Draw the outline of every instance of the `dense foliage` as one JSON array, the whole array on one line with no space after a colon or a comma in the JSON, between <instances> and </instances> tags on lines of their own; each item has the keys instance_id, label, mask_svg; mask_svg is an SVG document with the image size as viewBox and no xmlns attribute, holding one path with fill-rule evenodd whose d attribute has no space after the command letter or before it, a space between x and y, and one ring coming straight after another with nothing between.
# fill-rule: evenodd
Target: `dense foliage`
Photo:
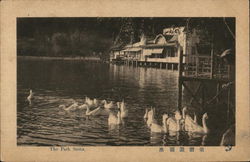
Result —
<instances>
[{"instance_id":1,"label":"dense foliage","mask_svg":"<svg viewBox=\"0 0 250 162\"><path fill-rule=\"evenodd\" d=\"M154 37L156 35L162 33L163 28L174 26L186 26L190 32L194 28L200 28L205 30L207 35L204 35L204 40L214 41L214 48L218 50L234 46L234 40L233 36L235 33L235 18L226 18L225 20L222 18L133 18L128 18L21 18L17 19L17 54L20 55L49 56L95 56L108 57L109 52L112 48L139 41L139 39L142 33L150 37Z\"/></svg>"}]
</instances>

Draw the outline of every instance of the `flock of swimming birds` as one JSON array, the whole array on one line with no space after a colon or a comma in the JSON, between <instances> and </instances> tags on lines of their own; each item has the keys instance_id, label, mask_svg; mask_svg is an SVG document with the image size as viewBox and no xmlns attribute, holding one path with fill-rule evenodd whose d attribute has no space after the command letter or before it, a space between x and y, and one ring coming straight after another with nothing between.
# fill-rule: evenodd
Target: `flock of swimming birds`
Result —
<instances>
[{"instance_id":1,"label":"flock of swimming birds","mask_svg":"<svg viewBox=\"0 0 250 162\"><path fill-rule=\"evenodd\" d=\"M204 113L202 117L202 126L197 123L196 115L194 115L194 118L187 114L187 107L184 107L181 112L178 110L173 113L175 114L171 116L165 112L162 116L162 124L159 124L155 118L155 108L150 108L146 108L144 117L143 117L148 127L152 133L170 133L168 134L175 133L181 131L189 132L193 133L202 134L208 134L209 130L207 127L206 121L208 117L207 113ZM74 101L70 106L63 105L59 105L59 108L67 112L79 110L86 110L85 113L86 117L92 116L103 115L108 115L108 125L115 125L120 126L118 125L124 124L124 119L128 117L128 110L124 101L114 103L113 101L108 102L107 100L103 100L91 99L89 97L85 97L83 105L78 103ZM27 99L30 105L34 97L34 93L30 89L30 93Z\"/></svg>"}]
</instances>

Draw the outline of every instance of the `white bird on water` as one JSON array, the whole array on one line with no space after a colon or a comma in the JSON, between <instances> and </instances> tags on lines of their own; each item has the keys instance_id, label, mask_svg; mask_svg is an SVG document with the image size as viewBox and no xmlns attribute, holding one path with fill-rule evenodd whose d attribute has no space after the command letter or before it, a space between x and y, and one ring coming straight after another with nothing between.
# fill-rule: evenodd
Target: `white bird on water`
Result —
<instances>
[{"instance_id":1,"label":"white bird on water","mask_svg":"<svg viewBox=\"0 0 250 162\"><path fill-rule=\"evenodd\" d=\"M114 106L113 101L112 101L109 103L108 104L106 100L104 100L104 108L109 109L113 108Z\"/></svg>"},{"instance_id":2,"label":"white bird on water","mask_svg":"<svg viewBox=\"0 0 250 162\"><path fill-rule=\"evenodd\" d=\"M181 130L180 121L182 118L182 117L179 111L177 110L175 113L174 117L168 118L167 121L168 131L171 132L177 132Z\"/></svg>"},{"instance_id":3,"label":"white bird on water","mask_svg":"<svg viewBox=\"0 0 250 162\"><path fill-rule=\"evenodd\" d=\"M196 123L192 123L192 129L190 131L194 133L204 134L208 134L209 132L209 130L207 126L206 122L208 118L208 117L207 113L204 113L202 117L202 126L200 126L200 125Z\"/></svg>"},{"instance_id":4,"label":"white bird on water","mask_svg":"<svg viewBox=\"0 0 250 162\"><path fill-rule=\"evenodd\" d=\"M93 107L98 105L94 105L96 104L94 103L98 101L96 99L92 100L88 97L85 97L85 102L88 106Z\"/></svg>"},{"instance_id":5,"label":"white bird on water","mask_svg":"<svg viewBox=\"0 0 250 162\"><path fill-rule=\"evenodd\" d=\"M108 125L117 125L122 124L121 113L119 110L117 113L117 116L112 112L109 113L108 121Z\"/></svg>"},{"instance_id":6,"label":"white bird on water","mask_svg":"<svg viewBox=\"0 0 250 162\"><path fill-rule=\"evenodd\" d=\"M184 107L182 110L182 118L184 121L184 125L185 131L191 131L194 124L194 123L197 124L197 122L196 115L195 115L193 120L192 117L187 114L186 115L187 107Z\"/></svg>"},{"instance_id":7,"label":"white bird on water","mask_svg":"<svg viewBox=\"0 0 250 162\"><path fill-rule=\"evenodd\" d=\"M167 133L168 131L167 126L167 122L168 116L167 114L163 114L162 119L162 126L156 123L155 121L151 123L150 127L150 131L154 133Z\"/></svg>"},{"instance_id":8,"label":"white bird on water","mask_svg":"<svg viewBox=\"0 0 250 162\"><path fill-rule=\"evenodd\" d=\"M76 102L71 105L72 106L67 107L64 105L59 105L59 109L60 108L64 110L69 112L70 111L75 111L78 107L78 103Z\"/></svg>"},{"instance_id":9,"label":"white bird on water","mask_svg":"<svg viewBox=\"0 0 250 162\"><path fill-rule=\"evenodd\" d=\"M33 94L32 89L30 89L29 96L28 95L27 99L29 103L30 105L33 98Z\"/></svg>"},{"instance_id":10,"label":"white bird on water","mask_svg":"<svg viewBox=\"0 0 250 162\"><path fill-rule=\"evenodd\" d=\"M125 108L125 104L124 99L121 103L119 109L120 107L121 114L121 118L126 118L128 115L128 111L126 107Z\"/></svg>"},{"instance_id":11,"label":"white bird on water","mask_svg":"<svg viewBox=\"0 0 250 162\"><path fill-rule=\"evenodd\" d=\"M146 120L147 118L147 124L149 128L150 126L154 121L155 123L154 115L155 117L155 108L153 108L151 107L150 111L147 112L147 116Z\"/></svg>"}]
</instances>

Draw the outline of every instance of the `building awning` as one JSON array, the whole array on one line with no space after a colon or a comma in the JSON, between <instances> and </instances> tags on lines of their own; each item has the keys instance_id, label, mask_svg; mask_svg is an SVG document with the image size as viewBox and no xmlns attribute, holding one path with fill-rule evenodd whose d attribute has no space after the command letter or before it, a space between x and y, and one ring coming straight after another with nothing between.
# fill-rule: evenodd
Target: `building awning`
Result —
<instances>
[{"instance_id":1,"label":"building awning","mask_svg":"<svg viewBox=\"0 0 250 162\"><path fill-rule=\"evenodd\" d=\"M155 53L160 54L163 52L163 48L154 48L156 49L152 49L151 53Z\"/></svg>"},{"instance_id":2,"label":"building awning","mask_svg":"<svg viewBox=\"0 0 250 162\"><path fill-rule=\"evenodd\" d=\"M143 50L143 55L145 56L149 56L154 53L155 54L162 54L164 48L148 48Z\"/></svg>"},{"instance_id":3,"label":"building awning","mask_svg":"<svg viewBox=\"0 0 250 162\"><path fill-rule=\"evenodd\" d=\"M133 48L128 48L124 50L121 51L128 52L137 52L141 50L141 48L135 47Z\"/></svg>"}]
</instances>

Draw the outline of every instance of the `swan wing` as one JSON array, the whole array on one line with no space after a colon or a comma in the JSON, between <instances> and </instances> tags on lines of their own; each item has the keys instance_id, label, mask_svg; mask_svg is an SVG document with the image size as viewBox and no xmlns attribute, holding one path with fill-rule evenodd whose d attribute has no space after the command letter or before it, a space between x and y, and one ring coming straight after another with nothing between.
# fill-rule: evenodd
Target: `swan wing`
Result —
<instances>
[{"instance_id":1,"label":"swan wing","mask_svg":"<svg viewBox=\"0 0 250 162\"><path fill-rule=\"evenodd\" d=\"M125 110L121 111L121 117L124 118L128 116L128 110Z\"/></svg>"},{"instance_id":2,"label":"swan wing","mask_svg":"<svg viewBox=\"0 0 250 162\"><path fill-rule=\"evenodd\" d=\"M159 125L155 123L152 123L151 127L150 128L151 132L157 132L155 133L159 132L163 132L163 130L162 126Z\"/></svg>"},{"instance_id":3,"label":"swan wing","mask_svg":"<svg viewBox=\"0 0 250 162\"><path fill-rule=\"evenodd\" d=\"M170 131L177 131L177 123L173 118L169 118L167 121L168 129Z\"/></svg>"},{"instance_id":4,"label":"swan wing","mask_svg":"<svg viewBox=\"0 0 250 162\"><path fill-rule=\"evenodd\" d=\"M109 109L113 107L113 104L111 103L107 104L106 102L104 105L104 109L105 108Z\"/></svg>"},{"instance_id":5,"label":"swan wing","mask_svg":"<svg viewBox=\"0 0 250 162\"><path fill-rule=\"evenodd\" d=\"M185 118L185 130L188 131L192 131L192 128L193 130L195 126L196 128L197 123L188 115L186 115Z\"/></svg>"},{"instance_id":6,"label":"swan wing","mask_svg":"<svg viewBox=\"0 0 250 162\"><path fill-rule=\"evenodd\" d=\"M196 125L192 125L191 130L192 132L197 133L205 133L203 127L197 124Z\"/></svg>"},{"instance_id":7,"label":"swan wing","mask_svg":"<svg viewBox=\"0 0 250 162\"><path fill-rule=\"evenodd\" d=\"M187 116L189 117L185 119L185 127L186 131L194 132L199 133L204 133L204 128L198 124L189 116Z\"/></svg>"},{"instance_id":8,"label":"swan wing","mask_svg":"<svg viewBox=\"0 0 250 162\"><path fill-rule=\"evenodd\" d=\"M108 122L109 125L113 124L117 124L117 120L118 120L116 116L114 114L110 113L109 115Z\"/></svg>"}]
</instances>

